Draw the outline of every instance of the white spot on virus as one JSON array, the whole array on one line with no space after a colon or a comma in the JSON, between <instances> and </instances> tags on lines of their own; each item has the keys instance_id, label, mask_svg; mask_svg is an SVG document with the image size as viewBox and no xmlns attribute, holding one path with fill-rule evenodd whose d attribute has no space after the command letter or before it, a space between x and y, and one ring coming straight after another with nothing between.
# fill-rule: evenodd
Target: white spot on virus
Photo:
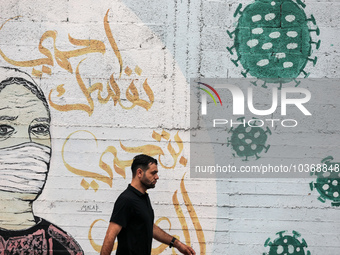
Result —
<instances>
[{"instance_id":1,"label":"white spot on virus","mask_svg":"<svg viewBox=\"0 0 340 255\"><path fill-rule=\"evenodd\" d=\"M288 33L287 31L287 36L293 38L297 37L298 33L295 31L289 31Z\"/></svg>"},{"instance_id":2,"label":"white spot on virus","mask_svg":"<svg viewBox=\"0 0 340 255\"><path fill-rule=\"evenodd\" d=\"M286 54L284 53L276 53L275 57L279 59L285 58L286 56Z\"/></svg>"},{"instance_id":3,"label":"white spot on virus","mask_svg":"<svg viewBox=\"0 0 340 255\"><path fill-rule=\"evenodd\" d=\"M270 13L266 15L265 16L265 20L268 21L273 20L274 19L276 15L274 13Z\"/></svg>"},{"instance_id":4,"label":"white spot on virus","mask_svg":"<svg viewBox=\"0 0 340 255\"><path fill-rule=\"evenodd\" d=\"M288 44L287 45L287 49L295 49L299 46L298 45L297 43L290 43Z\"/></svg>"},{"instance_id":5,"label":"white spot on virus","mask_svg":"<svg viewBox=\"0 0 340 255\"><path fill-rule=\"evenodd\" d=\"M262 19L261 15L255 15L253 16L252 17L252 21L255 22L260 21Z\"/></svg>"},{"instance_id":6,"label":"white spot on virus","mask_svg":"<svg viewBox=\"0 0 340 255\"><path fill-rule=\"evenodd\" d=\"M255 28L252 30L252 34L262 34L263 33L263 29L261 28Z\"/></svg>"},{"instance_id":7,"label":"white spot on virus","mask_svg":"<svg viewBox=\"0 0 340 255\"><path fill-rule=\"evenodd\" d=\"M253 40L249 40L247 43L247 45L251 48L255 47L259 42L257 39L251 39Z\"/></svg>"},{"instance_id":8,"label":"white spot on virus","mask_svg":"<svg viewBox=\"0 0 340 255\"><path fill-rule=\"evenodd\" d=\"M269 34L269 37L274 39L279 38L281 34L279 33L281 32L273 32Z\"/></svg>"},{"instance_id":9,"label":"white spot on virus","mask_svg":"<svg viewBox=\"0 0 340 255\"><path fill-rule=\"evenodd\" d=\"M337 198L338 196L339 198L339 193L338 192L334 192L333 195L333 196Z\"/></svg>"},{"instance_id":10,"label":"white spot on virus","mask_svg":"<svg viewBox=\"0 0 340 255\"><path fill-rule=\"evenodd\" d=\"M271 49L273 45L272 43L265 43L264 45L263 43L262 49L264 50Z\"/></svg>"},{"instance_id":11,"label":"white spot on virus","mask_svg":"<svg viewBox=\"0 0 340 255\"><path fill-rule=\"evenodd\" d=\"M281 245L280 244L277 248L277 254L282 254L284 250L284 247Z\"/></svg>"},{"instance_id":12,"label":"white spot on virus","mask_svg":"<svg viewBox=\"0 0 340 255\"><path fill-rule=\"evenodd\" d=\"M263 59L257 62L257 66L262 66L260 67L265 66L269 64L269 60L267 59Z\"/></svg>"},{"instance_id":13,"label":"white spot on virus","mask_svg":"<svg viewBox=\"0 0 340 255\"><path fill-rule=\"evenodd\" d=\"M284 62L283 65L284 68L289 68L293 66L293 63L291 62Z\"/></svg>"},{"instance_id":14,"label":"white spot on virus","mask_svg":"<svg viewBox=\"0 0 340 255\"><path fill-rule=\"evenodd\" d=\"M287 22L293 22L294 21L296 17L293 15L287 15L285 18Z\"/></svg>"},{"instance_id":15,"label":"white spot on virus","mask_svg":"<svg viewBox=\"0 0 340 255\"><path fill-rule=\"evenodd\" d=\"M276 4L275 1L272 1L271 4L273 6L277 5Z\"/></svg>"}]
</instances>

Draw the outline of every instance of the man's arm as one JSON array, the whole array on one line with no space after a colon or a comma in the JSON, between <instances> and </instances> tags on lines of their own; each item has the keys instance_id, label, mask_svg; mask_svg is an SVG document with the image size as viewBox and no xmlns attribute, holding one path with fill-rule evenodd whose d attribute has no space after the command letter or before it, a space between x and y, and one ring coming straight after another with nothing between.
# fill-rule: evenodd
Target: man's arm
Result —
<instances>
[{"instance_id":1,"label":"man's arm","mask_svg":"<svg viewBox=\"0 0 340 255\"><path fill-rule=\"evenodd\" d=\"M153 238L162 243L169 245L173 238L174 237L168 234L156 225L154 223L153 228ZM184 244L178 240L176 239L173 246L179 250L182 254L189 255L194 255L196 254L194 250L190 247Z\"/></svg>"},{"instance_id":2,"label":"man's arm","mask_svg":"<svg viewBox=\"0 0 340 255\"><path fill-rule=\"evenodd\" d=\"M103 244L100 254L101 255L110 255L113 249L115 239L121 230L122 228L121 226L111 221L107 230L105 238Z\"/></svg>"}]
</instances>

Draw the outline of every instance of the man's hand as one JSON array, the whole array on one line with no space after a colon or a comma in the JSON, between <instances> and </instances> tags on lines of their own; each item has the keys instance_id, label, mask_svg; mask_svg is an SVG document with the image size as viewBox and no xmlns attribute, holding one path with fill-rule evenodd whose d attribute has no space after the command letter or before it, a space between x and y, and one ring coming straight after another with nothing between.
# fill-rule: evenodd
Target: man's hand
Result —
<instances>
[{"instance_id":1,"label":"man's hand","mask_svg":"<svg viewBox=\"0 0 340 255\"><path fill-rule=\"evenodd\" d=\"M169 245L173 238L173 236L169 235L156 225L154 223L153 230L153 237L160 242ZM173 247L177 248L182 254L189 255L194 255L196 254L194 250L190 247L184 244L177 239L174 242Z\"/></svg>"},{"instance_id":2,"label":"man's hand","mask_svg":"<svg viewBox=\"0 0 340 255\"><path fill-rule=\"evenodd\" d=\"M189 255L194 255L196 254L192 247L188 246L184 244L178 240L176 238L176 241L174 243L174 247L178 249L178 252L179 250L182 254Z\"/></svg>"}]
</instances>

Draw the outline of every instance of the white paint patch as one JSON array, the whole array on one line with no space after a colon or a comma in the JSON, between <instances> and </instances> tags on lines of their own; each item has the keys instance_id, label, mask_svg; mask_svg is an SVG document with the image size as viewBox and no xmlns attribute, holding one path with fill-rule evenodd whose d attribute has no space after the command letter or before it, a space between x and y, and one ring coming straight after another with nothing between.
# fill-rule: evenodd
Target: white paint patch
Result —
<instances>
[{"instance_id":1,"label":"white paint patch","mask_svg":"<svg viewBox=\"0 0 340 255\"><path fill-rule=\"evenodd\" d=\"M266 15L265 16L265 20L268 21L273 20L274 19L276 15L274 13L270 13Z\"/></svg>"},{"instance_id":2,"label":"white paint patch","mask_svg":"<svg viewBox=\"0 0 340 255\"><path fill-rule=\"evenodd\" d=\"M279 38L281 34L279 33L281 32L273 32L269 34L269 37L274 39Z\"/></svg>"},{"instance_id":3,"label":"white paint patch","mask_svg":"<svg viewBox=\"0 0 340 255\"><path fill-rule=\"evenodd\" d=\"M263 29L261 28L255 28L252 30L252 34L262 34L263 33Z\"/></svg>"},{"instance_id":4,"label":"white paint patch","mask_svg":"<svg viewBox=\"0 0 340 255\"><path fill-rule=\"evenodd\" d=\"M273 45L272 43L265 43L264 45L263 43L262 49L265 50L271 49Z\"/></svg>"},{"instance_id":5,"label":"white paint patch","mask_svg":"<svg viewBox=\"0 0 340 255\"><path fill-rule=\"evenodd\" d=\"M269 60L267 59L263 59L259 61L258 60L257 65L263 67L261 66L265 66L269 64Z\"/></svg>"},{"instance_id":6,"label":"white paint patch","mask_svg":"<svg viewBox=\"0 0 340 255\"><path fill-rule=\"evenodd\" d=\"M294 21L296 17L293 15L287 15L285 18L287 22L293 22Z\"/></svg>"},{"instance_id":7,"label":"white paint patch","mask_svg":"<svg viewBox=\"0 0 340 255\"><path fill-rule=\"evenodd\" d=\"M255 47L259 42L257 39L251 39L253 40L249 40L247 43L247 45L251 48Z\"/></svg>"},{"instance_id":8,"label":"white paint patch","mask_svg":"<svg viewBox=\"0 0 340 255\"><path fill-rule=\"evenodd\" d=\"M293 38L297 37L298 33L295 31L289 31L288 33L287 31L287 36Z\"/></svg>"},{"instance_id":9,"label":"white paint patch","mask_svg":"<svg viewBox=\"0 0 340 255\"><path fill-rule=\"evenodd\" d=\"M283 65L284 68L288 68L293 67L293 63L291 62L284 62Z\"/></svg>"},{"instance_id":10,"label":"white paint patch","mask_svg":"<svg viewBox=\"0 0 340 255\"><path fill-rule=\"evenodd\" d=\"M288 44L287 45L287 49L295 49L299 46L298 45L297 43L290 43Z\"/></svg>"},{"instance_id":11,"label":"white paint patch","mask_svg":"<svg viewBox=\"0 0 340 255\"><path fill-rule=\"evenodd\" d=\"M260 21L262 19L261 15L255 15L253 16L252 17L252 21L255 22Z\"/></svg>"},{"instance_id":12,"label":"white paint patch","mask_svg":"<svg viewBox=\"0 0 340 255\"><path fill-rule=\"evenodd\" d=\"M284 53L276 53L275 57L279 59L285 58L286 56L286 54Z\"/></svg>"}]
</instances>

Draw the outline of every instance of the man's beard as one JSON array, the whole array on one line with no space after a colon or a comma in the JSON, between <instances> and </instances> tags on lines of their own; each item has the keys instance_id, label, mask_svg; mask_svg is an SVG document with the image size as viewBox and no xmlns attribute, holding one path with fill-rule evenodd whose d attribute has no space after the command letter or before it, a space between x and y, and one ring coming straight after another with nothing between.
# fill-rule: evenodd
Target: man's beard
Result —
<instances>
[{"instance_id":1,"label":"man's beard","mask_svg":"<svg viewBox=\"0 0 340 255\"><path fill-rule=\"evenodd\" d=\"M143 178L141 180L142 185L143 185L146 189L155 188L155 184L151 183L147 178L143 176Z\"/></svg>"}]
</instances>

